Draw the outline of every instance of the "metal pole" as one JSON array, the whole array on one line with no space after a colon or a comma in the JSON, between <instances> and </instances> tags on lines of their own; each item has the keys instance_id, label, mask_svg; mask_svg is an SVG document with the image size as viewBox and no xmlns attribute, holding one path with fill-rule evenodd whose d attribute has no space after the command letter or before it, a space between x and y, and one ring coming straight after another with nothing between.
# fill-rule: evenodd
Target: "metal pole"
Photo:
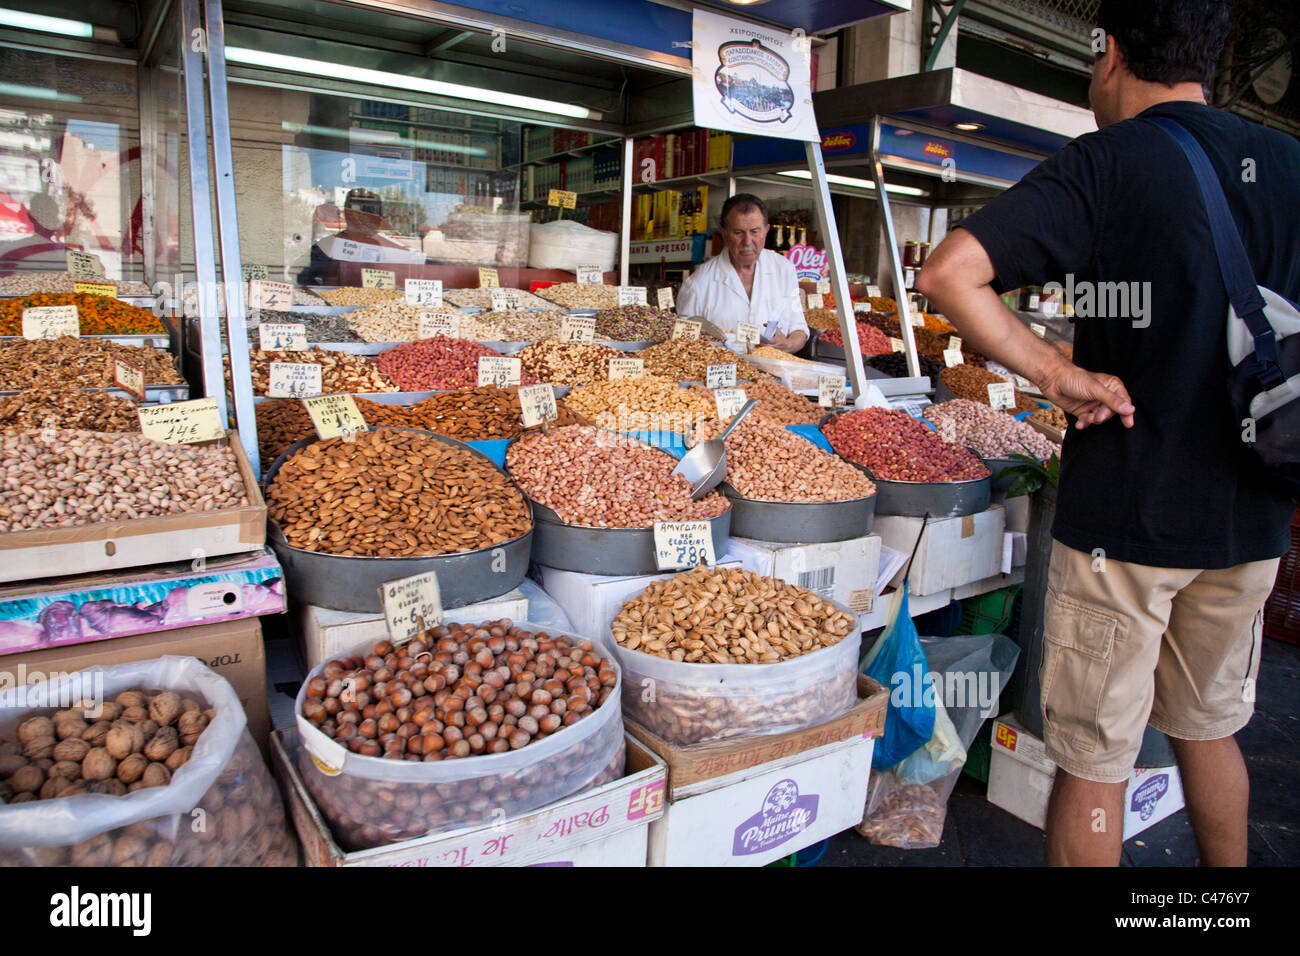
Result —
<instances>
[{"instance_id":1,"label":"metal pole","mask_svg":"<svg viewBox=\"0 0 1300 956\"><path fill-rule=\"evenodd\" d=\"M205 17L207 30L208 70L213 151L226 307L226 326L236 424L242 444L254 474L261 475L253 397L236 204L224 42L224 28L221 0L205 0Z\"/></svg>"},{"instance_id":2,"label":"metal pole","mask_svg":"<svg viewBox=\"0 0 1300 956\"><path fill-rule=\"evenodd\" d=\"M191 197L196 277L198 285L198 308L201 332L200 350L205 395L215 399L222 422L228 422L228 415L215 291L217 287L211 206L211 187L208 162L208 136L203 78L204 66L203 48L206 42L201 23L199 0L181 0L181 47L183 79L185 92L187 142L190 166Z\"/></svg>"},{"instance_id":3,"label":"metal pole","mask_svg":"<svg viewBox=\"0 0 1300 956\"><path fill-rule=\"evenodd\" d=\"M624 140L623 168L622 227L620 233L620 285L629 285L631 229L632 231L632 220L634 139L628 135Z\"/></svg>"},{"instance_id":4,"label":"metal pole","mask_svg":"<svg viewBox=\"0 0 1300 956\"><path fill-rule=\"evenodd\" d=\"M920 377L920 369L911 321L910 308L904 283L902 266L879 151L881 127L880 117L876 113L871 120L871 147L870 152L871 168L882 215L882 222L885 238L890 254L890 262L901 337L904 344L909 377Z\"/></svg>"},{"instance_id":5,"label":"metal pole","mask_svg":"<svg viewBox=\"0 0 1300 956\"><path fill-rule=\"evenodd\" d=\"M832 282L843 339L847 369L855 398L862 394L865 377L863 360L856 327L847 277L844 269L842 252L819 140L805 143L808 164L812 177L813 196L819 230L826 243Z\"/></svg>"},{"instance_id":6,"label":"metal pole","mask_svg":"<svg viewBox=\"0 0 1300 956\"><path fill-rule=\"evenodd\" d=\"M162 280L157 274L155 244L156 240L155 221L156 209L155 168L157 157L155 102L155 67L141 62L137 69L137 75L140 127L141 217L141 240L143 252L144 283L152 285Z\"/></svg>"}]
</instances>

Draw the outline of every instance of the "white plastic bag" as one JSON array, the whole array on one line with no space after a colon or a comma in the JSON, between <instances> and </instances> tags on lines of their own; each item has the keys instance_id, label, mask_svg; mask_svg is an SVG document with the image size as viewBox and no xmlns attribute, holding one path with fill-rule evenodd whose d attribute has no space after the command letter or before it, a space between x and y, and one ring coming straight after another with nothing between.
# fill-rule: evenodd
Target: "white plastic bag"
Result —
<instances>
[{"instance_id":1,"label":"white plastic bag","mask_svg":"<svg viewBox=\"0 0 1300 956\"><path fill-rule=\"evenodd\" d=\"M571 220L558 220L549 223L535 224L530 227L530 239L528 251L528 264L530 268L575 271L579 265L597 266L602 272L612 271L615 265L619 234L595 229Z\"/></svg>"}]
</instances>

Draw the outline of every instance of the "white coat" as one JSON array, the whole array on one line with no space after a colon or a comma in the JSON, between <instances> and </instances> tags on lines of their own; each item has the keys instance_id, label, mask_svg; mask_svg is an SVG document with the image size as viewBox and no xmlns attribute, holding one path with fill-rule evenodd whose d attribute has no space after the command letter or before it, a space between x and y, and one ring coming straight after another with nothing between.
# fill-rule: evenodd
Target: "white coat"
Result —
<instances>
[{"instance_id":1,"label":"white coat","mask_svg":"<svg viewBox=\"0 0 1300 956\"><path fill-rule=\"evenodd\" d=\"M724 251L701 264L683 283L676 301L676 311L683 317L701 317L728 333L733 333L741 322L759 325L764 339L770 339L777 331L786 336L797 331L809 332L800 303L797 277L793 263L772 250L762 250L756 268L751 297L747 296L739 275L731 262L728 251Z\"/></svg>"}]
</instances>

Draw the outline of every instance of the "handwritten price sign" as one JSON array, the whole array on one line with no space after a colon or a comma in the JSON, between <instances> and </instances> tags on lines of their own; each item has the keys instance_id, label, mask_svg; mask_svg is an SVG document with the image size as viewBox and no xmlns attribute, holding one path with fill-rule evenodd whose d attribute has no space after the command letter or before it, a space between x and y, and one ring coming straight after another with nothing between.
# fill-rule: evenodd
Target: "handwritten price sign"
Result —
<instances>
[{"instance_id":1,"label":"handwritten price sign","mask_svg":"<svg viewBox=\"0 0 1300 956\"><path fill-rule=\"evenodd\" d=\"M556 419L558 415L553 386L549 384L521 387L518 391L522 412L522 421L525 428L530 428Z\"/></svg>"},{"instance_id":2,"label":"handwritten price sign","mask_svg":"<svg viewBox=\"0 0 1300 956\"><path fill-rule=\"evenodd\" d=\"M502 356L481 356L478 361L478 386L482 387L491 385L500 388L506 388L520 384L522 371L520 358Z\"/></svg>"},{"instance_id":3,"label":"handwritten price sign","mask_svg":"<svg viewBox=\"0 0 1300 956\"><path fill-rule=\"evenodd\" d=\"M142 433L146 438L170 444L186 444L207 441L225 437L226 432L214 397L159 405L143 406L137 409Z\"/></svg>"},{"instance_id":4,"label":"handwritten price sign","mask_svg":"<svg viewBox=\"0 0 1300 956\"><path fill-rule=\"evenodd\" d=\"M423 628L435 627L442 622L442 609L436 572L430 571L418 575L387 582L378 589L384 610L385 621L390 638L396 643L403 643L420 634Z\"/></svg>"},{"instance_id":5,"label":"handwritten price sign","mask_svg":"<svg viewBox=\"0 0 1300 956\"><path fill-rule=\"evenodd\" d=\"M368 427L352 395L345 394L309 397L303 399L303 404L312 420L318 435L323 440L368 431Z\"/></svg>"},{"instance_id":6,"label":"handwritten price sign","mask_svg":"<svg viewBox=\"0 0 1300 956\"><path fill-rule=\"evenodd\" d=\"M406 279L404 290L406 304L422 307L441 307L443 303L443 285L440 279L429 280L425 279Z\"/></svg>"},{"instance_id":7,"label":"handwritten price sign","mask_svg":"<svg viewBox=\"0 0 1300 956\"><path fill-rule=\"evenodd\" d=\"M114 381L116 385L141 401L146 400L146 392L145 373L143 368L115 357L114 362Z\"/></svg>"},{"instance_id":8,"label":"handwritten price sign","mask_svg":"<svg viewBox=\"0 0 1300 956\"><path fill-rule=\"evenodd\" d=\"M668 571L696 567L702 561L711 566L716 563L709 521L688 521L684 522L655 522L653 529L656 552L656 563L659 570Z\"/></svg>"}]
</instances>

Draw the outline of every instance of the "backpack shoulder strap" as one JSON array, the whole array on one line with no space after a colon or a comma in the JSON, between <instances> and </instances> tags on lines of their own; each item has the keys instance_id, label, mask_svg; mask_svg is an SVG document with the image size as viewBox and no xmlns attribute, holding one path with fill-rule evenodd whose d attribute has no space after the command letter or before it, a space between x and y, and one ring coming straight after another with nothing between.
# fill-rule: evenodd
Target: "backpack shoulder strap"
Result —
<instances>
[{"instance_id":1,"label":"backpack shoulder strap","mask_svg":"<svg viewBox=\"0 0 1300 956\"><path fill-rule=\"evenodd\" d=\"M1187 129L1171 118L1160 116L1147 118L1173 138L1182 150L1193 170L1208 215L1220 271L1234 311L1249 329L1254 339L1255 374L1266 390L1284 381L1275 334L1264 315L1265 304L1217 175L1203 149Z\"/></svg>"}]
</instances>

